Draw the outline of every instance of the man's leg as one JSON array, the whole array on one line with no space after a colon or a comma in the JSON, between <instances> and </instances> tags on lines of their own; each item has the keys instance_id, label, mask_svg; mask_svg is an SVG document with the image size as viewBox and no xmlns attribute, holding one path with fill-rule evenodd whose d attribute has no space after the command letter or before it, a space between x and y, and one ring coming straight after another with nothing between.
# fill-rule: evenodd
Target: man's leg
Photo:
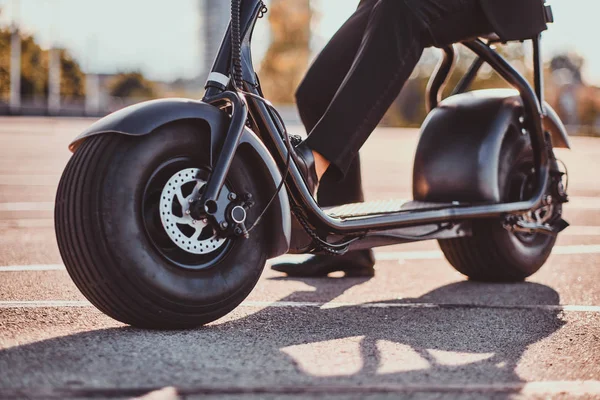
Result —
<instances>
[{"instance_id":1,"label":"man's leg","mask_svg":"<svg viewBox=\"0 0 600 400\"><path fill-rule=\"evenodd\" d=\"M361 42L353 63L324 114L311 131L307 143L308 147L325 157L331 163L330 172L340 179L346 174L355 156L394 100L416 65L425 47L448 39L454 41L489 32L491 28L485 17L478 0L378 0L373 4Z\"/></svg>"},{"instance_id":2,"label":"man's leg","mask_svg":"<svg viewBox=\"0 0 600 400\"><path fill-rule=\"evenodd\" d=\"M358 52L371 10L377 0L363 0L354 14L335 35L313 63L298 89L296 95L299 112L307 132L311 131L322 117L351 67ZM299 264L284 263L273 266L277 270L295 276L322 276L334 271L346 271L348 275L373 275L374 256L371 250L351 252L344 256L336 257L321 255L315 256L307 262ZM344 178L340 180L332 173L325 173L321 181L317 195L318 204L322 207L327 207L364 201L360 163L358 156L353 159Z\"/></svg>"}]
</instances>

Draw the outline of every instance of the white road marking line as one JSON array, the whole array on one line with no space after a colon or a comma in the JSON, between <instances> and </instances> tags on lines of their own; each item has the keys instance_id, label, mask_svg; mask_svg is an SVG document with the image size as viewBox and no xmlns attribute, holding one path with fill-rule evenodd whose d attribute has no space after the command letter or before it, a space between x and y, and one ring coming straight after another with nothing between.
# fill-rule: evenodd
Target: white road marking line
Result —
<instances>
[{"instance_id":1,"label":"white road marking line","mask_svg":"<svg viewBox=\"0 0 600 400\"><path fill-rule=\"evenodd\" d=\"M54 209L54 202L7 202L5 203L0 203L0 211L50 211ZM600 210L600 197L571 197L569 203L565 205L568 209L589 210Z\"/></svg>"},{"instance_id":2,"label":"white road marking line","mask_svg":"<svg viewBox=\"0 0 600 400\"><path fill-rule=\"evenodd\" d=\"M436 250L430 251L389 252L375 252L376 261L397 261L402 262L408 260L437 260L444 259L443 252ZM600 254L600 245L571 245L569 246L556 246L553 251L553 255L573 255ZM0 266L0 273L5 272L42 271L50 271L65 270L64 265L56 264L42 265L22 265ZM299 262L306 259L311 256L303 255L285 255L269 261L268 265L277 262Z\"/></svg>"},{"instance_id":3,"label":"white road marking line","mask_svg":"<svg viewBox=\"0 0 600 400\"><path fill-rule=\"evenodd\" d=\"M13 203L0 203L0 211L8 211L12 212L19 211L25 212L34 211L50 211L54 210L54 202L15 202Z\"/></svg>"},{"instance_id":4,"label":"white road marking line","mask_svg":"<svg viewBox=\"0 0 600 400\"><path fill-rule=\"evenodd\" d=\"M41 218L39 219L16 219L0 220L0 229L21 228L50 228L54 227L54 220L51 218ZM571 226L559 235L561 236L600 236L600 226Z\"/></svg>"},{"instance_id":5,"label":"white road marking line","mask_svg":"<svg viewBox=\"0 0 600 400\"><path fill-rule=\"evenodd\" d=\"M250 395L256 397L268 395L316 397L321 398L345 395L351 395L355 397L360 394L367 396L386 394L395 396L427 393L460 395L469 394L487 395L506 394L522 397L557 395L575 397L600 395L600 380L574 380L572 381L547 381L492 383L405 384L386 383L357 385L353 384L285 385L258 386L254 385L200 386L174 387L165 389L146 387L85 387L81 388L63 387L46 388L42 391L37 388L1 389L2 396L9 398L62 398L66 396L70 398L97 397L123 397L145 399L144 395L159 393L170 394L174 392L179 396L187 397L192 396L216 396L220 395L239 396Z\"/></svg>"},{"instance_id":6,"label":"white road marking line","mask_svg":"<svg viewBox=\"0 0 600 400\"><path fill-rule=\"evenodd\" d=\"M600 253L600 245L573 245L569 246L558 246L553 250L552 254L557 255L566 255L589 254L596 254Z\"/></svg>"},{"instance_id":7,"label":"white road marking line","mask_svg":"<svg viewBox=\"0 0 600 400\"><path fill-rule=\"evenodd\" d=\"M0 175L0 185L23 186L56 186L60 179L60 175L27 175L23 174L13 175L4 175Z\"/></svg>"},{"instance_id":8,"label":"white road marking line","mask_svg":"<svg viewBox=\"0 0 600 400\"><path fill-rule=\"evenodd\" d=\"M33 265L11 266L0 266L0 272L15 272L36 271L54 271L65 270L65 266L61 264L51 264L49 265Z\"/></svg>"},{"instance_id":9,"label":"white road marking line","mask_svg":"<svg viewBox=\"0 0 600 400\"><path fill-rule=\"evenodd\" d=\"M432 251L396 252L388 252L376 253L376 260L381 261L392 261L396 260L400 261L411 260L424 260L443 259L444 257L441 251L434 250ZM600 245L570 245L568 246L555 246L552 253L554 255L570 255L593 254L600 254Z\"/></svg>"},{"instance_id":10,"label":"white road marking line","mask_svg":"<svg viewBox=\"0 0 600 400\"><path fill-rule=\"evenodd\" d=\"M54 227L54 220L49 218L45 219L24 219L2 220L0 222L0 229L30 228L50 228Z\"/></svg>"},{"instance_id":11,"label":"white road marking line","mask_svg":"<svg viewBox=\"0 0 600 400\"><path fill-rule=\"evenodd\" d=\"M145 399L144 395L159 393L170 394L175 392L176 396L216 396L220 395L239 396L250 395L256 397L268 395L316 397L322 398L345 395L362 395L369 396L383 394L396 396L427 393L460 395L469 394L485 395L504 394L522 397L558 395L571 397L592 396L600 394L600 380L574 380L572 381L547 381L492 383L405 384L385 383L376 384L300 385L282 385L260 386L253 385L201 386L174 387L165 389L146 387L98 387L68 388L62 387L46 388L42 391L37 388L1 389L2 396L9 398L60 398L67 397L71 398L98 397L123 397Z\"/></svg>"},{"instance_id":12,"label":"white road marking line","mask_svg":"<svg viewBox=\"0 0 600 400\"><path fill-rule=\"evenodd\" d=\"M562 236L566 235L569 236L600 236L600 226L570 226L564 231L559 235Z\"/></svg>"},{"instance_id":13,"label":"white road marking line","mask_svg":"<svg viewBox=\"0 0 600 400\"><path fill-rule=\"evenodd\" d=\"M94 307L91 303L87 301L66 301L51 300L47 301L0 301L0 309L30 308L57 308L80 307Z\"/></svg>"},{"instance_id":14,"label":"white road marking line","mask_svg":"<svg viewBox=\"0 0 600 400\"><path fill-rule=\"evenodd\" d=\"M249 308L315 308L324 309L339 308L394 309L434 309L457 308L484 309L511 310L537 310L563 312L594 313L600 313L600 306L570 305L494 305L459 303L454 304L448 303L395 303L381 302L377 303L341 302L330 302L326 303L314 302L245 301L239 306ZM60 308L83 307L92 307L92 304L87 301L51 300L45 301L0 301L0 309L33 308Z\"/></svg>"},{"instance_id":15,"label":"white road marking line","mask_svg":"<svg viewBox=\"0 0 600 400\"><path fill-rule=\"evenodd\" d=\"M573 196L569 198L569 203L565 204L566 209L573 209L594 210L600 209L600 197Z\"/></svg>"}]
</instances>

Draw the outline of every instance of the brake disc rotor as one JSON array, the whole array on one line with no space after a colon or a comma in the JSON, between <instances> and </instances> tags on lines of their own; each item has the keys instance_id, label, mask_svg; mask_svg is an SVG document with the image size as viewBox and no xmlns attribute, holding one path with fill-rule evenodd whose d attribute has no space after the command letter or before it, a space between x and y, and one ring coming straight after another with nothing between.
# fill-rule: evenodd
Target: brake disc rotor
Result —
<instances>
[{"instance_id":1,"label":"brake disc rotor","mask_svg":"<svg viewBox=\"0 0 600 400\"><path fill-rule=\"evenodd\" d=\"M192 254L208 254L221 248L226 242L225 238L218 237L212 227L204 220L194 220L190 214L190 200L198 198L199 193L206 182L200 176L201 170L196 168L190 168L181 171L172 176L166 184L161 194L160 207L160 216L162 224L169 238L181 249Z\"/></svg>"}]
</instances>

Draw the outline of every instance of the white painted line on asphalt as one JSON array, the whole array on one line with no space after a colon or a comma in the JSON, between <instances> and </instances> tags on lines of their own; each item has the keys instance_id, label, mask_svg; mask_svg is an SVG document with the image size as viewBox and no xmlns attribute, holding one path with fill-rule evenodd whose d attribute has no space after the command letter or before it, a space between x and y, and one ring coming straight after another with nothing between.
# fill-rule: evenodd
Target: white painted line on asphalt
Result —
<instances>
[{"instance_id":1,"label":"white painted line on asphalt","mask_svg":"<svg viewBox=\"0 0 600 400\"><path fill-rule=\"evenodd\" d=\"M268 308L319 308L324 309L348 307L355 308L393 308L416 309L455 308L492 309L523 310L537 310L554 311L583 312L600 313L600 306L566 305L498 305L472 304L465 304L459 303L455 304L445 303L392 303L384 302L376 303L340 302L318 303L320 302L273 302L245 301L240 305L244 307Z\"/></svg>"},{"instance_id":2,"label":"white painted line on asphalt","mask_svg":"<svg viewBox=\"0 0 600 400\"><path fill-rule=\"evenodd\" d=\"M60 179L60 175L27 175L23 174L11 175L4 175L0 175L0 185L23 186L56 186Z\"/></svg>"},{"instance_id":3,"label":"white painted line on asphalt","mask_svg":"<svg viewBox=\"0 0 600 400\"><path fill-rule=\"evenodd\" d=\"M600 236L600 226L570 226L564 231L560 233L560 236Z\"/></svg>"},{"instance_id":4,"label":"white painted line on asphalt","mask_svg":"<svg viewBox=\"0 0 600 400\"><path fill-rule=\"evenodd\" d=\"M0 211L8 211L12 212L19 211L27 212L32 211L50 211L54 210L54 202L15 202L13 203L0 203Z\"/></svg>"},{"instance_id":5,"label":"white painted line on asphalt","mask_svg":"<svg viewBox=\"0 0 600 400\"><path fill-rule=\"evenodd\" d=\"M564 206L568 209L591 210L596 210L600 209L600 198L597 197L574 196L569 198L569 202Z\"/></svg>"},{"instance_id":6,"label":"white painted line on asphalt","mask_svg":"<svg viewBox=\"0 0 600 400\"><path fill-rule=\"evenodd\" d=\"M60 301L51 300L47 301L0 301L0 309L31 308L56 308L79 307L92 307L92 304L87 301Z\"/></svg>"},{"instance_id":7,"label":"white painted line on asphalt","mask_svg":"<svg viewBox=\"0 0 600 400\"><path fill-rule=\"evenodd\" d=\"M54 202L7 202L5 203L0 203L0 211L50 211L54 209ZM572 197L566 206L570 209L587 210L600 210L600 198L592 197Z\"/></svg>"},{"instance_id":8,"label":"white painted line on asphalt","mask_svg":"<svg viewBox=\"0 0 600 400\"><path fill-rule=\"evenodd\" d=\"M0 220L0 229L25 228L54 228L54 220L51 218L41 218L39 219L14 219ZM571 226L559 235L562 236L600 236L600 226Z\"/></svg>"},{"instance_id":9,"label":"white painted line on asphalt","mask_svg":"<svg viewBox=\"0 0 600 400\"><path fill-rule=\"evenodd\" d=\"M0 229L30 228L50 228L54 227L54 220L50 218L45 219L18 219L0 220Z\"/></svg>"},{"instance_id":10,"label":"white painted line on asphalt","mask_svg":"<svg viewBox=\"0 0 600 400\"><path fill-rule=\"evenodd\" d=\"M65 266L61 264L50 264L48 265L33 265L11 266L0 266L0 272L15 272L36 271L54 271L65 270Z\"/></svg>"},{"instance_id":11,"label":"white painted line on asphalt","mask_svg":"<svg viewBox=\"0 0 600 400\"><path fill-rule=\"evenodd\" d=\"M591 254L600 254L600 245L572 245L570 246L558 246L554 248L552 254L557 255L568 255Z\"/></svg>"},{"instance_id":12,"label":"white painted line on asphalt","mask_svg":"<svg viewBox=\"0 0 600 400\"><path fill-rule=\"evenodd\" d=\"M444 258L443 253L437 250L431 251L388 252L375 252L376 261L395 261L402 262L408 260L438 260ZM600 254L600 245L571 245L569 246L556 246L553 251L553 255L573 255ZM64 265L54 264L45 265L26 265L0 266L0 272L44 271L50 271L65 270ZM269 265L275 262L299 262L308 258L310 256L302 255L285 255L269 261L268 264Z\"/></svg>"},{"instance_id":13,"label":"white painted line on asphalt","mask_svg":"<svg viewBox=\"0 0 600 400\"><path fill-rule=\"evenodd\" d=\"M398 303L380 302L370 303L348 302L330 302L326 303L318 302L296 302L290 301L286 302L274 301L276 302L260 301L245 301L239 306L250 308L317 308L322 309L345 308L388 309L441 309L456 308L479 309L516 310L537 310L563 312L600 313L600 306L570 305L492 305L460 303L453 304L449 303ZM70 301L49 300L45 301L0 301L0 309L31 308L60 308L83 307L90 307L93 305L87 301Z\"/></svg>"},{"instance_id":14,"label":"white painted line on asphalt","mask_svg":"<svg viewBox=\"0 0 600 400\"><path fill-rule=\"evenodd\" d=\"M600 394L600 381L558 381L536 382L529 382L522 385L521 388L516 390L516 394L523 396L540 395L562 395L567 394L573 396L579 396L596 395ZM506 387L507 391L510 389Z\"/></svg>"},{"instance_id":15,"label":"white painted line on asphalt","mask_svg":"<svg viewBox=\"0 0 600 400\"><path fill-rule=\"evenodd\" d=\"M58 398L86 398L91 397L153 399L156 396L146 397L158 393L160 399L170 398L173 393L175 397L238 396L266 397L283 396L314 398L325 398L348 395L352 397L382 395L402 396L420 394L451 394L455 397L463 395L475 395L489 397L500 394L515 397L545 397L556 395L569 398L587 396L594 397L600 393L600 380L574 380L572 381L549 381L490 383L461 383L413 384L409 383L341 384L276 385L258 386L254 385L198 386L171 387L167 388L153 387L84 387L80 388L66 387L46 387L42 390L36 388L0 389L0 394L5 398L26 398L35 399Z\"/></svg>"},{"instance_id":16,"label":"white painted line on asphalt","mask_svg":"<svg viewBox=\"0 0 600 400\"><path fill-rule=\"evenodd\" d=\"M411 260L426 260L443 259L444 257L441 251L434 250L432 251L395 252L382 252L375 255L377 261L392 261L396 260L400 261ZM600 245L570 245L568 246L555 246L552 253L554 255L571 255L594 254L600 254Z\"/></svg>"},{"instance_id":17,"label":"white painted line on asphalt","mask_svg":"<svg viewBox=\"0 0 600 400\"><path fill-rule=\"evenodd\" d=\"M167 399L183 397L230 396L246 396L259 397L287 396L309 398L325 398L348 395L355 397L359 395L369 397L376 395L401 396L421 394L452 394L452 397L471 395L490 397L501 394L513 397L545 397L557 395L566 398L597 396L600 392L600 380L574 380L572 381L549 381L490 383L457 383L417 384L406 383L344 384L332 385L324 384L255 386L257 385L197 386L171 387L167 388L153 387L85 387L80 388L66 387L46 387L42 390L36 388L0 389L0 394L5 398L22 398L35 399L58 398L86 398L90 397L113 398L125 398L147 399L153 398ZM159 397L153 396L158 393Z\"/></svg>"}]
</instances>

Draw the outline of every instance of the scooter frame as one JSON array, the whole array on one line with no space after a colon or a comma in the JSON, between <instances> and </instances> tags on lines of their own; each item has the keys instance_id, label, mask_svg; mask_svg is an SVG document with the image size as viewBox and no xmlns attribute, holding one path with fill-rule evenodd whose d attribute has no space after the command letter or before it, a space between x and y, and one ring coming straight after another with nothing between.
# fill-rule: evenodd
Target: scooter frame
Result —
<instances>
[{"instance_id":1,"label":"scooter frame","mask_svg":"<svg viewBox=\"0 0 600 400\"><path fill-rule=\"evenodd\" d=\"M265 11L262 0L241 0L240 25L241 47L240 51L243 83L243 89L249 96L233 88L231 78L233 73L232 54L231 23L228 29L209 76L203 101L229 111L231 116L231 123L204 193L197 206L210 216L219 213L217 201L247 121L269 150L278 165L282 170L290 164L285 183L293 205L302 210L306 218L315 229L338 238L359 237L363 240L367 232L385 232L409 227L428 226L425 230L405 237L399 234L397 242L429 239L442 237L439 233L426 234L436 224L453 237L466 235L465 230L455 228L474 219L521 215L542 206L549 189L552 141L560 141L563 147L568 147L568 141L564 127L553 113L545 114L543 94L543 78L539 36L533 38L535 88L500 55L492 48L499 40L484 41L480 39L462 43L479 57L452 94L462 93L469 87L483 63L489 64L501 77L518 90L522 100L527 130L530 134L533 149L536 178L535 195L529 200L510 203L469 205L459 204L447 205L421 211L401 212L345 219L334 218L321 209L309 191L296 164L288 155L284 123L271 110L268 102L263 100L259 82L252 64L250 47L255 24ZM429 110L434 109L441 99L444 85L452 69L455 57L453 46L444 48L445 56L431 79L427 97Z\"/></svg>"}]
</instances>

